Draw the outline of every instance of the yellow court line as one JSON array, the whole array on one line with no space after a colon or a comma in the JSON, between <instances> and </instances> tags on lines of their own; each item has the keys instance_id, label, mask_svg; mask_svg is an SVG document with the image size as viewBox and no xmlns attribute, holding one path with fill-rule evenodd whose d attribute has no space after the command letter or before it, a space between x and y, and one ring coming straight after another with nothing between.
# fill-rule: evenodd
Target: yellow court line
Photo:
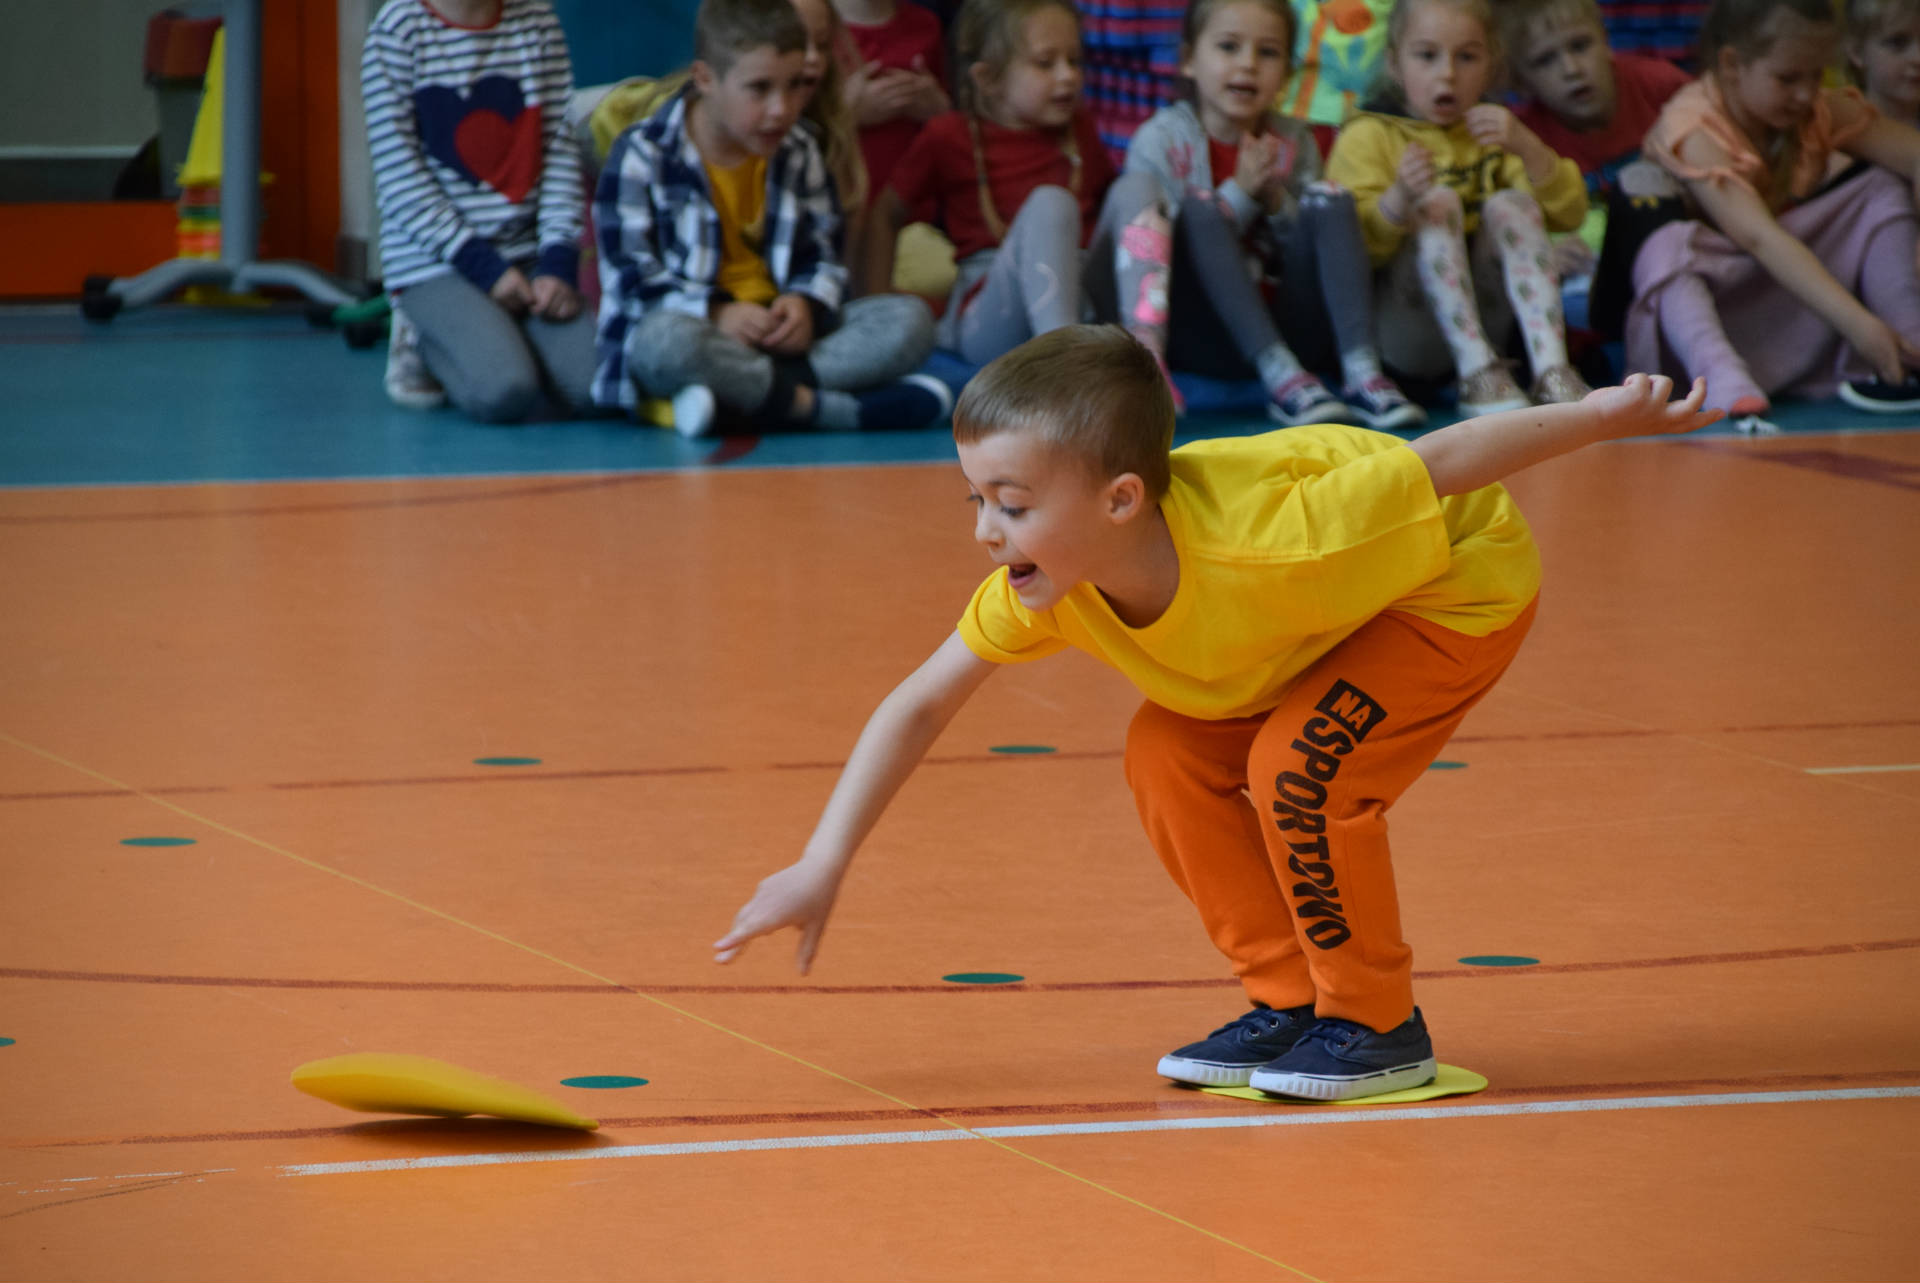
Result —
<instances>
[{"instance_id":1,"label":"yellow court line","mask_svg":"<svg viewBox=\"0 0 1920 1283\"><path fill-rule=\"evenodd\" d=\"M945 1117L878 1088L774 1046L666 1000L352 874L298 854L1 731L0 741L85 775L168 810L184 818L319 872L342 880L614 988L631 993L667 1011L696 1022L725 1035L985 1141L1006 1152L1266 1262L1313 1283L1322 1283L1313 1275L1177 1215Z\"/></svg>"}]
</instances>

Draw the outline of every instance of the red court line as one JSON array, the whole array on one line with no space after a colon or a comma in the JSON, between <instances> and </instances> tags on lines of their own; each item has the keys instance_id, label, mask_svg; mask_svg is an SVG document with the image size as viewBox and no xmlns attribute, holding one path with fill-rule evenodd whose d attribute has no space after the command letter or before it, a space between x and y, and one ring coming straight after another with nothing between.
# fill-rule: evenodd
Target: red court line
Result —
<instances>
[{"instance_id":1,"label":"red court line","mask_svg":"<svg viewBox=\"0 0 1920 1283\"><path fill-rule=\"evenodd\" d=\"M1239 985L1233 978L1148 979L1103 981L1019 982L999 985L937 984L772 985L738 984L620 984L468 982L217 976L0 967L0 979L172 986L412 992L458 992L603 995L652 994L843 996L1015 993L1100 992L1229 988ZM1920 949L1920 937L1651 958L1538 964L1526 966L1414 969L1415 980L1479 979L1546 974L1570 974L1788 960Z\"/></svg>"},{"instance_id":2,"label":"red court line","mask_svg":"<svg viewBox=\"0 0 1920 1283\"><path fill-rule=\"evenodd\" d=\"M1911 490L1920 490L1920 464L1907 463L1867 453L1824 447L1746 451L1712 440L1695 440L1682 443L1693 448L1724 455L1731 455L1818 472L1828 475Z\"/></svg>"},{"instance_id":3,"label":"red court line","mask_svg":"<svg viewBox=\"0 0 1920 1283\"><path fill-rule=\"evenodd\" d=\"M839 771L845 760L815 760L747 765L684 765L586 769L571 771L491 771L486 773L274 782L264 787L279 791L294 791L544 781L548 782L746 773L765 771ZM1583 739L1675 737L1720 734L1902 728L1920 726L1920 717L1837 722L1732 726L1706 730L1639 728L1455 736L1449 744L1504 743ZM1107 749L1028 754L981 753L927 756L923 765L972 765L993 762L1011 762L1117 760L1123 756L1123 749ZM0 803L111 797L142 794L169 795L233 792L234 787L221 785L131 789L96 789L49 792L0 793Z\"/></svg>"},{"instance_id":4,"label":"red court line","mask_svg":"<svg viewBox=\"0 0 1920 1283\"><path fill-rule=\"evenodd\" d=\"M87 524L141 521L301 515L335 512L413 508L551 495L606 488L642 481L659 481L670 473L633 473L449 495L427 495L307 504L272 505L211 509L176 509L118 513L74 514L0 515L0 525ZM408 477L407 483L434 479ZM270 484L302 484L296 481ZM226 484L266 484L270 483L221 483Z\"/></svg>"},{"instance_id":5,"label":"red court line","mask_svg":"<svg viewBox=\"0 0 1920 1283\"><path fill-rule=\"evenodd\" d=\"M919 1108L775 1111L748 1113L605 1117L598 1120L604 1130L679 1127L779 1126L939 1120L1142 1114L1242 1113L1249 1102L1237 1098L1213 1096L1169 1084L1170 1096L1142 1100L983 1104ZM1892 1069L1846 1073L1788 1074L1645 1081L1489 1087L1475 1096L1501 1099L1606 1096L1620 1094L1681 1093L1743 1089L1796 1089L1856 1085L1904 1085L1920 1078L1920 1069ZM461 1124L438 1119L395 1119L330 1127L68 1138L10 1142L22 1148L74 1148L95 1146L277 1141L377 1135L408 1129L419 1140L461 1140ZM1280 1108L1327 1108L1310 1104L1276 1104ZM499 1133L491 1130L483 1139L490 1145L498 1144Z\"/></svg>"}]
</instances>

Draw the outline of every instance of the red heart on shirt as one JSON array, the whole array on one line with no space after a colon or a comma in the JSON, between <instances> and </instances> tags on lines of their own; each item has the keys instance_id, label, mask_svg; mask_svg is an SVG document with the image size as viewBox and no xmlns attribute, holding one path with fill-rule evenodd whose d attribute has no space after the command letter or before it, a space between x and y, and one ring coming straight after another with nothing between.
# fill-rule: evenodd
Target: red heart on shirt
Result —
<instances>
[{"instance_id":1,"label":"red heart on shirt","mask_svg":"<svg viewBox=\"0 0 1920 1283\"><path fill-rule=\"evenodd\" d=\"M516 204L522 202L539 178L541 166L541 112L529 106L512 119L485 109L473 110L460 121L455 131L454 147L462 163L477 178Z\"/></svg>"}]
</instances>

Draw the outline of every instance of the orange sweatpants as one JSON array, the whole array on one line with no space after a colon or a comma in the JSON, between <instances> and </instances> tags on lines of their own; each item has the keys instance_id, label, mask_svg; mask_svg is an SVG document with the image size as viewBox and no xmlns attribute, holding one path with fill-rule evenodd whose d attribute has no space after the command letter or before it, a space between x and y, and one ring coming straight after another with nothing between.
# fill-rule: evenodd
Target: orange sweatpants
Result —
<instances>
[{"instance_id":1,"label":"orange sweatpants","mask_svg":"<svg viewBox=\"0 0 1920 1283\"><path fill-rule=\"evenodd\" d=\"M1130 726L1124 765L1146 832L1174 880L1193 902L1214 945L1229 959L1249 998L1278 1009L1314 1003L1318 1015L1346 1018L1385 1032L1412 1015L1412 955L1402 932L1387 835L1386 810L1430 765L1466 714L1504 672L1532 624L1535 607L1531 603L1513 624L1484 638L1471 637L1399 611L1379 614L1306 671L1278 706L1263 716L1221 720L1192 719L1148 702Z\"/></svg>"}]
</instances>

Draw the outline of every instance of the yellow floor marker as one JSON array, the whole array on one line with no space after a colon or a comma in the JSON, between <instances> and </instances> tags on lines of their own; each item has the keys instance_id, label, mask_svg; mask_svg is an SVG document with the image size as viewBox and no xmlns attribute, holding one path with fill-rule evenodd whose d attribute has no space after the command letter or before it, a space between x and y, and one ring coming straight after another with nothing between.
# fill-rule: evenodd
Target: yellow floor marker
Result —
<instances>
[{"instance_id":1,"label":"yellow floor marker","mask_svg":"<svg viewBox=\"0 0 1920 1283\"><path fill-rule=\"evenodd\" d=\"M1213 1094L1274 1104L1301 1105L1331 1105L1357 1107L1415 1102L1450 1095L1476 1093L1488 1087L1488 1079L1470 1070L1440 1063L1435 1079L1423 1085L1355 1100L1325 1102L1303 1098L1276 1096L1250 1088L1204 1087L1199 1090Z\"/></svg>"},{"instance_id":2,"label":"yellow floor marker","mask_svg":"<svg viewBox=\"0 0 1920 1283\"><path fill-rule=\"evenodd\" d=\"M292 1071L291 1083L301 1091L346 1108L364 1112L456 1117L479 1114L520 1121L584 1130L598 1129L597 1121L574 1113L558 1102L534 1090L425 1056L385 1053L356 1053L310 1062Z\"/></svg>"}]
</instances>

